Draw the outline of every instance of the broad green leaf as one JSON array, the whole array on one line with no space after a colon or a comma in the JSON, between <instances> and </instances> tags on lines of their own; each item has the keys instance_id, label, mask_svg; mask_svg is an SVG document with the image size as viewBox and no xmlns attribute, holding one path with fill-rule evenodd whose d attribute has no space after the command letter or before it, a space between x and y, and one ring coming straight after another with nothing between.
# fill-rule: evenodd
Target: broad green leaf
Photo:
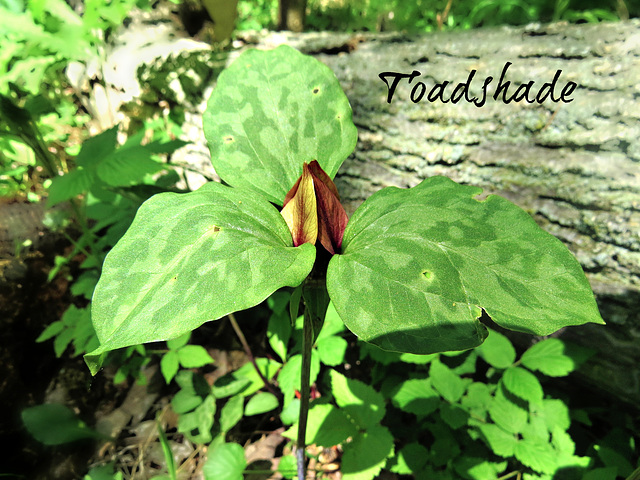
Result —
<instances>
[{"instance_id":1,"label":"broad green leaf","mask_svg":"<svg viewBox=\"0 0 640 480\"><path fill-rule=\"evenodd\" d=\"M229 399L222 408L220 412L220 430L223 432L227 432L237 424L243 418L244 404L244 397L240 395L237 395L230 398Z\"/></svg>"},{"instance_id":2,"label":"broad green leaf","mask_svg":"<svg viewBox=\"0 0 640 480\"><path fill-rule=\"evenodd\" d=\"M443 421L453 429L457 429L467 424L467 422L470 416L468 412L458 405L454 404L442 403L440 406L440 415Z\"/></svg>"},{"instance_id":3,"label":"broad green leaf","mask_svg":"<svg viewBox=\"0 0 640 480\"><path fill-rule=\"evenodd\" d=\"M178 431L187 435L193 441L197 443L208 443L212 440L211 433L211 429L213 425L216 408L216 404L214 396L210 395L205 398L203 402L191 412L181 414L178 418Z\"/></svg>"},{"instance_id":4,"label":"broad green leaf","mask_svg":"<svg viewBox=\"0 0 640 480\"><path fill-rule=\"evenodd\" d=\"M179 369L179 362L178 355L176 351L170 350L161 358L160 365L161 371L166 383L169 384L178 371Z\"/></svg>"},{"instance_id":5,"label":"broad green leaf","mask_svg":"<svg viewBox=\"0 0 640 480\"><path fill-rule=\"evenodd\" d=\"M144 146L133 146L128 148L120 148L107 157L97 166L96 171L99 178L110 186L128 186L142 183L146 176L157 173L166 168L161 163L154 161L151 157L152 152Z\"/></svg>"},{"instance_id":6,"label":"broad green leaf","mask_svg":"<svg viewBox=\"0 0 640 480\"><path fill-rule=\"evenodd\" d=\"M341 410L330 404L312 404L308 414L307 428L305 436L306 443L329 447L343 443L348 437L355 437L358 433L357 428ZM288 430L283 435L297 442L298 423L296 423Z\"/></svg>"},{"instance_id":7,"label":"broad green leaf","mask_svg":"<svg viewBox=\"0 0 640 480\"><path fill-rule=\"evenodd\" d=\"M524 438L516 443L514 451L514 455L520 462L538 472L551 474L554 473L557 467L557 456L552 446L549 442L545 442L538 440L532 440Z\"/></svg>"},{"instance_id":8,"label":"broad green leaf","mask_svg":"<svg viewBox=\"0 0 640 480\"><path fill-rule=\"evenodd\" d=\"M222 377L214 384L212 391L217 398L225 396L240 394L245 397L254 393L264 387L264 381L258 374L253 363L247 362L237 370ZM255 359L256 364L260 370L265 379L270 380L273 378L282 365L278 362L268 358L261 357ZM221 388L217 388L220 384Z\"/></svg>"},{"instance_id":9,"label":"broad green leaf","mask_svg":"<svg viewBox=\"0 0 640 480\"><path fill-rule=\"evenodd\" d=\"M510 366L515 362L516 352L512 344L508 338L494 330L489 330L489 334L486 340L477 349L484 360L493 367L500 369L504 369Z\"/></svg>"},{"instance_id":10,"label":"broad green leaf","mask_svg":"<svg viewBox=\"0 0 640 480\"><path fill-rule=\"evenodd\" d=\"M93 438L102 438L102 435L91 429L73 413L70 409L63 405L57 404L44 404L24 409L21 414L22 420L28 430L38 441L47 445L58 445L71 442L82 439Z\"/></svg>"},{"instance_id":11,"label":"broad green leaf","mask_svg":"<svg viewBox=\"0 0 640 480\"><path fill-rule=\"evenodd\" d=\"M330 370L329 375L331 386L331 390L338 405L345 414L361 429L366 429L372 426L377 425L384 416L385 412L384 400L381 394L377 392L370 386L358 380L348 378L334 370Z\"/></svg>"},{"instance_id":12,"label":"broad green leaf","mask_svg":"<svg viewBox=\"0 0 640 480\"><path fill-rule=\"evenodd\" d=\"M410 379L403 382L392 396L391 399L394 405L401 410L420 416L426 416L436 411L442 400L436 391L432 388L431 379Z\"/></svg>"},{"instance_id":13,"label":"broad green leaf","mask_svg":"<svg viewBox=\"0 0 640 480\"><path fill-rule=\"evenodd\" d=\"M86 358L94 374L98 367L97 356L104 352L125 346L174 338L198 327L203 323L258 304L280 287L299 285L309 274L315 258L315 249L311 244L292 248L291 235L277 209L260 197L239 189L234 189L212 182L193 192L185 194L165 193L154 196L141 206L129 230L106 257L101 276L93 297L92 318L101 346Z\"/></svg>"},{"instance_id":14,"label":"broad green leaf","mask_svg":"<svg viewBox=\"0 0 640 480\"><path fill-rule=\"evenodd\" d=\"M433 387L440 393L444 399L451 403L456 403L465 392L467 383L470 383L470 379L463 379L445 365L438 359L434 359L431 363L429 372Z\"/></svg>"},{"instance_id":15,"label":"broad green leaf","mask_svg":"<svg viewBox=\"0 0 640 480\"><path fill-rule=\"evenodd\" d=\"M248 50L220 74L203 118L204 130L211 153L213 166L223 180L233 186L243 186L266 197L271 201L281 206L287 192L301 175L303 163L316 159L324 171L333 179L341 164L355 148L358 133L352 122L352 113L349 103L332 71L314 58L304 55L288 46L281 46L271 51Z\"/></svg>"},{"instance_id":16,"label":"broad green leaf","mask_svg":"<svg viewBox=\"0 0 640 480\"><path fill-rule=\"evenodd\" d=\"M172 350L176 350L182 347L187 344L190 339L191 335L191 332L187 332L187 333L181 336L167 341L167 347Z\"/></svg>"},{"instance_id":17,"label":"broad green leaf","mask_svg":"<svg viewBox=\"0 0 640 480\"><path fill-rule=\"evenodd\" d=\"M343 480L371 480L380 472L381 468L385 465L387 457L393 454L393 437L387 428L379 425L374 425L365 432L355 437L352 442L344 446L344 453L342 457L341 470Z\"/></svg>"},{"instance_id":18,"label":"broad green leaf","mask_svg":"<svg viewBox=\"0 0 640 480\"><path fill-rule=\"evenodd\" d=\"M291 455L288 455L281 457L278 466L277 472L281 474L285 479L291 479L295 477L297 472L297 462L295 456Z\"/></svg>"},{"instance_id":19,"label":"broad green leaf","mask_svg":"<svg viewBox=\"0 0 640 480\"><path fill-rule=\"evenodd\" d=\"M471 457L467 456L462 456L457 458L456 459L454 465L456 472L460 474L462 478L472 480L494 480L500 477L500 473L504 471L507 466L507 462L494 463L484 458Z\"/></svg>"},{"instance_id":20,"label":"broad green leaf","mask_svg":"<svg viewBox=\"0 0 640 480\"><path fill-rule=\"evenodd\" d=\"M317 341L317 349L320 360L324 365L337 366L343 363L346 350L348 345L346 339L334 335L322 338Z\"/></svg>"},{"instance_id":21,"label":"broad green leaf","mask_svg":"<svg viewBox=\"0 0 640 480\"><path fill-rule=\"evenodd\" d=\"M479 382L473 382L468 388L460 403L465 408L469 410L473 417L479 418L484 420L486 418L486 414L490 407L493 401L490 388L487 384Z\"/></svg>"},{"instance_id":22,"label":"broad green leaf","mask_svg":"<svg viewBox=\"0 0 640 480\"><path fill-rule=\"evenodd\" d=\"M528 412L519 405L513 402L503 393L502 389L499 388L496 392L494 399L489 409L489 413L493 421L504 430L515 434L520 433L527 423L528 416Z\"/></svg>"},{"instance_id":23,"label":"broad green leaf","mask_svg":"<svg viewBox=\"0 0 640 480\"><path fill-rule=\"evenodd\" d=\"M294 396L296 390L300 392L301 386L302 355L298 354L291 357L284 365L278 376L279 387L284 396L284 403L286 406ZM320 363L318 355L316 351L312 350L310 373L310 386L314 383L320 370Z\"/></svg>"},{"instance_id":24,"label":"broad green leaf","mask_svg":"<svg viewBox=\"0 0 640 480\"><path fill-rule=\"evenodd\" d=\"M218 446L209 452L203 471L205 480L243 480L243 472L246 467L246 462L243 449L239 444L233 443L226 443Z\"/></svg>"},{"instance_id":25,"label":"broad green leaf","mask_svg":"<svg viewBox=\"0 0 640 480\"><path fill-rule=\"evenodd\" d=\"M268 323L267 330L267 336L270 345L274 351L284 363L287 358L288 344L291 334L292 328L288 312L271 313Z\"/></svg>"},{"instance_id":26,"label":"broad green leaf","mask_svg":"<svg viewBox=\"0 0 640 480\"><path fill-rule=\"evenodd\" d=\"M543 395L543 391L539 381L536 376L527 370L519 367L509 367L503 374L501 381L506 389L515 395L531 403L538 403L542 401Z\"/></svg>"},{"instance_id":27,"label":"broad green leaf","mask_svg":"<svg viewBox=\"0 0 640 480\"><path fill-rule=\"evenodd\" d=\"M177 351L180 363L185 368L198 368L208 364L213 363L213 360L204 347L197 345L185 345Z\"/></svg>"},{"instance_id":28,"label":"broad green leaf","mask_svg":"<svg viewBox=\"0 0 640 480\"><path fill-rule=\"evenodd\" d=\"M574 360L565 353L565 344L561 340L554 338L548 338L537 343L530 347L521 357L521 363L526 367L532 370L538 370L546 375L558 377L567 375L576 368Z\"/></svg>"},{"instance_id":29,"label":"broad green leaf","mask_svg":"<svg viewBox=\"0 0 640 480\"><path fill-rule=\"evenodd\" d=\"M425 447L417 443L411 443L404 446L397 454L397 461L390 470L395 473L405 475L416 473L423 471L426 465L429 451Z\"/></svg>"},{"instance_id":30,"label":"broad green leaf","mask_svg":"<svg viewBox=\"0 0 640 480\"><path fill-rule=\"evenodd\" d=\"M344 233L342 254L333 256L328 267L327 288L337 310L347 327L363 340L373 343L387 350L420 353L467 349L479 345L487 335L485 327L478 322L482 307L500 327L540 335L550 334L562 327L590 322L603 324L592 291L578 262L560 241L540 228L528 214L504 198L492 195L483 200L474 198L482 192L479 188L460 185L445 177L431 177L412 189L385 188L366 200L353 215Z\"/></svg>"},{"instance_id":31,"label":"broad green leaf","mask_svg":"<svg viewBox=\"0 0 640 480\"><path fill-rule=\"evenodd\" d=\"M493 451L497 455L504 457L509 457L513 455L518 441L515 435L507 432L494 424L480 424L478 427L488 445Z\"/></svg>"},{"instance_id":32,"label":"broad green leaf","mask_svg":"<svg viewBox=\"0 0 640 480\"><path fill-rule=\"evenodd\" d=\"M244 412L246 416L251 416L267 412L273 410L278 407L278 400L272 393L266 392L259 392L254 396L250 399L245 407L245 412Z\"/></svg>"}]
</instances>

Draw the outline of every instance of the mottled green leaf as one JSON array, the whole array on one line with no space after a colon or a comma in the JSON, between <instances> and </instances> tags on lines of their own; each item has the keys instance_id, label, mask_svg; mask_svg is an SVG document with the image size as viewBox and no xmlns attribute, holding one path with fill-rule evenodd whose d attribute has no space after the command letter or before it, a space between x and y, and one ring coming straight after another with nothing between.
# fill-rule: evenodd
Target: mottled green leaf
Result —
<instances>
[{"instance_id":1,"label":"mottled green leaf","mask_svg":"<svg viewBox=\"0 0 640 480\"><path fill-rule=\"evenodd\" d=\"M342 163L354 149L358 133L352 122L352 113L349 103L332 71L314 58L304 55L288 46L281 46L271 51L248 50L220 74L203 119L205 135L211 152L213 166L224 181L233 186L244 186L267 197L272 202L281 205L287 193L302 173L302 164L316 159L332 179Z\"/></svg>"},{"instance_id":2,"label":"mottled green leaf","mask_svg":"<svg viewBox=\"0 0 640 480\"><path fill-rule=\"evenodd\" d=\"M246 466L246 462L243 449L239 444L233 443L225 443L218 446L209 452L206 463L203 468L203 472L205 480L243 480L243 472Z\"/></svg>"},{"instance_id":3,"label":"mottled green leaf","mask_svg":"<svg viewBox=\"0 0 640 480\"><path fill-rule=\"evenodd\" d=\"M195 192L185 194L165 193L154 196L141 206L129 230L106 257L101 276L93 297L92 318L101 346L86 358L94 374L98 366L96 357L103 352L130 345L174 338L196 328L205 322L256 305L282 286L297 286L307 277L315 258L315 249L311 244L292 248L291 235L277 209L260 197L216 183L208 183Z\"/></svg>"},{"instance_id":4,"label":"mottled green leaf","mask_svg":"<svg viewBox=\"0 0 640 480\"><path fill-rule=\"evenodd\" d=\"M482 193L480 188L459 185L445 177L431 177L412 189L385 188L366 200L353 215L345 230L341 255L333 255L328 268L327 287L333 303L347 327L363 340L374 343L387 350L420 353L467 349L479 345L486 336L486 329L478 321L482 307L501 327L544 336L568 325L579 325L589 322L602 323L590 286L578 262L560 241L540 228L528 214L504 198L492 195L481 201L473 197Z\"/></svg>"}]
</instances>

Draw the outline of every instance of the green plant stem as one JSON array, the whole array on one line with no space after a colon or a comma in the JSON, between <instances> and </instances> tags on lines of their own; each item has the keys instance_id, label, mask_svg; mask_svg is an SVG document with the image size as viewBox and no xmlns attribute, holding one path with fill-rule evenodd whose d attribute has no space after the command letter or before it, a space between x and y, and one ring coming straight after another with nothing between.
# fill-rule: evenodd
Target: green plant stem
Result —
<instances>
[{"instance_id":1,"label":"green plant stem","mask_svg":"<svg viewBox=\"0 0 640 480\"><path fill-rule=\"evenodd\" d=\"M310 378L311 356L312 347L314 339L313 321L311 309L305 307L304 312L303 335L301 378L300 403L300 408L296 448L298 475L298 479L302 480L306 477L305 460L305 456L306 430L309 406L310 388Z\"/></svg>"},{"instance_id":2,"label":"green plant stem","mask_svg":"<svg viewBox=\"0 0 640 480\"><path fill-rule=\"evenodd\" d=\"M229 313L228 317L233 328L241 343L246 354L253 365L257 373L263 382L267 390L271 393L277 397L279 396L264 376L259 368L245 337L238 324L233 313Z\"/></svg>"}]
</instances>

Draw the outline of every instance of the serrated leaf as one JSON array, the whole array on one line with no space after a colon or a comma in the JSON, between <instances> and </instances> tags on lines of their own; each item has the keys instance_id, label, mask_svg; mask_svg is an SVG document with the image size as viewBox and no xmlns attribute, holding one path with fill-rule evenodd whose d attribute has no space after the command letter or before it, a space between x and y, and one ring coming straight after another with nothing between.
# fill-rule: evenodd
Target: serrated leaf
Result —
<instances>
[{"instance_id":1,"label":"serrated leaf","mask_svg":"<svg viewBox=\"0 0 640 480\"><path fill-rule=\"evenodd\" d=\"M429 371L432 385L442 396L446 400L451 403L457 402L461 397L466 389L466 385L471 382L466 381L456 374L438 359L435 359L431 362Z\"/></svg>"},{"instance_id":2,"label":"serrated leaf","mask_svg":"<svg viewBox=\"0 0 640 480\"><path fill-rule=\"evenodd\" d=\"M426 465L429 452L424 446L414 442L406 445L397 453L397 461L390 470L395 473L403 475L406 475L423 471Z\"/></svg>"},{"instance_id":3,"label":"serrated leaf","mask_svg":"<svg viewBox=\"0 0 640 480\"><path fill-rule=\"evenodd\" d=\"M283 394L285 399L284 403L287 404L294 395L296 390L300 392L301 386L301 378L302 356L298 354L291 357L284 365L278 376L279 387ZM310 386L314 383L320 370L320 364L317 352L313 349L311 358L310 377Z\"/></svg>"},{"instance_id":4,"label":"serrated leaf","mask_svg":"<svg viewBox=\"0 0 640 480\"><path fill-rule=\"evenodd\" d=\"M515 395L531 403L538 403L542 401L543 395L543 391L539 381L535 375L525 369L518 367L510 367L505 370L501 380L506 389Z\"/></svg>"},{"instance_id":5,"label":"serrated leaf","mask_svg":"<svg viewBox=\"0 0 640 480\"><path fill-rule=\"evenodd\" d=\"M453 405L445 403L440 405L440 415L443 421L453 429L457 429L467 424L470 415L464 409L457 405Z\"/></svg>"},{"instance_id":6,"label":"serrated leaf","mask_svg":"<svg viewBox=\"0 0 640 480\"><path fill-rule=\"evenodd\" d=\"M259 196L211 182L194 192L185 194L165 193L154 196L141 206L129 230L107 256L103 266L102 275L94 293L92 313L94 326L101 346L85 358L94 373L98 367L97 358L101 353L125 346L174 338L196 328L205 322L256 305L282 286L297 286L308 276L315 258L315 247L306 244L296 248L291 247L291 236L278 210Z\"/></svg>"},{"instance_id":7,"label":"serrated leaf","mask_svg":"<svg viewBox=\"0 0 640 480\"><path fill-rule=\"evenodd\" d=\"M327 174L333 178L341 164L355 148L357 131L351 120L352 115L349 103L332 71L314 58L304 55L288 46L282 46L270 51L248 50L221 73L203 118L205 135L210 148L213 166L223 180L232 186L243 186L266 197L270 201L280 205L302 172L302 164L316 159Z\"/></svg>"},{"instance_id":8,"label":"serrated leaf","mask_svg":"<svg viewBox=\"0 0 640 480\"><path fill-rule=\"evenodd\" d=\"M260 392L250 398L250 399L245 407L245 416L251 416L261 414L273 410L278 407L279 401L272 393L266 392Z\"/></svg>"},{"instance_id":9,"label":"serrated leaf","mask_svg":"<svg viewBox=\"0 0 640 480\"><path fill-rule=\"evenodd\" d=\"M330 404L316 404L311 405L308 415L307 429L305 436L306 444L315 444L320 446L329 447L341 444L350 437L355 437L358 433L356 426L341 410ZM297 442L298 425L297 422L283 435Z\"/></svg>"},{"instance_id":10,"label":"serrated leaf","mask_svg":"<svg viewBox=\"0 0 640 480\"><path fill-rule=\"evenodd\" d=\"M538 472L550 474L554 473L557 467L556 454L550 443L537 440L523 439L515 444L514 455L520 462Z\"/></svg>"},{"instance_id":11,"label":"serrated leaf","mask_svg":"<svg viewBox=\"0 0 640 480\"><path fill-rule=\"evenodd\" d=\"M528 416L528 412L505 395L500 387L496 392L494 399L489 409L490 416L493 421L504 430L515 434L520 433L527 423Z\"/></svg>"},{"instance_id":12,"label":"serrated leaf","mask_svg":"<svg viewBox=\"0 0 640 480\"><path fill-rule=\"evenodd\" d=\"M484 420L489 409L493 401L490 388L487 384L479 382L473 382L468 388L460 403L465 408L475 417L480 418Z\"/></svg>"},{"instance_id":13,"label":"serrated leaf","mask_svg":"<svg viewBox=\"0 0 640 480\"><path fill-rule=\"evenodd\" d=\"M365 429L377 425L384 416L385 412L384 400L381 394L377 392L370 386L358 380L348 378L334 370L330 370L329 375L331 386L331 390L338 405L347 416L351 418L360 429Z\"/></svg>"},{"instance_id":14,"label":"serrated leaf","mask_svg":"<svg viewBox=\"0 0 640 480\"><path fill-rule=\"evenodd\" d=\"M373 195L360 206L349 221L343 236L342 254L333 256L328 266L327 287L336 309L348 328L363 340L373 343L387 350L420 353L467 349L480 345L486 336L486 329L477 321L481 306L501 327L541 335L550 334L563 326L602 322L592 291L578 262L560 241L540 228L528 214L504 198L492 195L481 201L475 199L482 189L457 184L446 177L431 177L411 189L386 188Z\"/></svg>"},{"instance_id":15,"label":"serrated leaf","mask_svg":"<svg viewBox=\"0 0 640 480\"><path fill-rule=\"evenodd\" d=\"M244 397L238 395L230 398L221 409L219 423L220 421L220 430L224 433L230 430L242 419L244 410Z\"/></svg>"},{"instance_id":16,"label":"serrated leaf","mask_svg":"<svg viewBox=\"0 0 640 480\"><path fill-rule=\"evenodd\" d=\"M343 480L372 480L380 471L385 464L387 459L393 452L393 437L387 428L379 425L374 425L365 432L355 437L352 442L344 446L344 452L342 457L341 470Z\"/></svg>"},{"instance_id":17,"label":"serrated leaf","mask_svg":"<svg viewBox=\"0 0 640 480\"><path fill-rule=\"evenodd\" d=\"M319 358L323 364L331 366L338 366L344 362L344 358L348 344L344 338L336 336L330 336L319 339L316 344Z\"/></svg>"},{"instance_id":18,"label":"serrated leaf","mask_svg":"<svg viewBox=\"0 0 640 480\"><path fill-rule=\"evenodd\" d=\"M88 438L101 438L100 434L90 428L73 413L70 409L63 405L57 404L44 404L24 409L21 414L22 420L30 434L40 442L46 445L58 445Z\"/></svg>"},{"instance_id":19,"label":"serrated leaf","mask_svg":"<svg viewBox=\"0 0 640 480\"><path fill-rule=\"evenodd\" d=\"M246 462L243 448L239 445L235 443L226 443L218 446L209 452L205 465L204 463L203 472L205 480L243 480L243 472L246 467Z\"/></svg>"},{"instance_id":20,"label":"serrated leaf","mask_svg":"<svg viewBox=\"0 0 640 480\"><path fill-rule=\"evenodd\" d=\"M198 368L208 364L213 363L213 360L204 347L197 345L185 345L177 350L177 354L181 365L185 368Z\"/></svg>"},{"instance_id":21,"label":"serrated leaf","mask_svg":"<svg viewBox=\"0 0 640 480\"><path fill-rule=\"evenodd\" d=\"M480 424L478 427L488 445L495 454L507 458L513 456L516 445L518 442L517 438L512 434L505 431L496 425L492 424Z\"/></svg>"},{"instance_id":22,"label":"serrated leaf","mask_svg":"<svg viewBox=\"0 0 640 480\"><path fill-rule=\"evenodd\" d=\"M532 370L538 370L543 374L556 377L565 376L576 368L575 364L572 358L565 354L565 345L560 339L552 338L548 338L535 344L526 351L521 358L521 363L526 367Z\"/></svg>"},{"instance_id":23,"label":"serrated leaf","mask_svg":"<svg viewBox=\"0 0 640 480\"><path fill-rule=\"evenodd\" d=\"M160 364L161 372L164 378L166 383L169 384L179 370L179 362L178 355L175 351L169 350L161 359Z\"/></svg>"},{"instance_id":24,"label":"serrated leaf","mask_svg":"<svg viewBox=\"0 0 640 480\"><path fill-rule=\"evenodd\" d=\"M489 335L482 345L477 348L481 356L487 363L496 368L501 369L505 369L510 366L515 362L516 354L514 347L508 338L494 330L489 330Z\"/></svg>"},{"instance_id":25,"label":"serrated leaf","mask_svg":"<svg viewBox=\"0 0 640 480\"><path fill-rule=\"evenodd\" d=\"M79 167L64 175L53 178L48 191L47 207L51 207L62 202L73 198L89 190L94 181L94 175L88 170Z\"/></svg>"},{"instance_id":26,"label":"serrated leaf","mask_svg":"<svg viewBox=\"0 0 640 480\"><path fill-rule=\"evenodd\" d=\"M145 146L133 146L128 148L120 148L108 156L99 163L96 170L96 174L102 181L111 186L129 186L143 183L144 178L148 175L156 174L167 167L151 158L152 152L148 150Z\"/></svg>"},{"instance_id":27,"label":"serrated leaf","mask_svg":"<svg viewBox=\"0 0 640 480\"><path fill-rule=\"evenodd\" d=\"M455 470L465 479L474 480L493 480L500 478L500 474L504 471L507 466L507 462L503 462L495 463L483 458L470 457L466 456L461 456L456 459L454 465Z\"/></svg>"},{"instance_id":28,"label":"serrated leaf","mask_svg":"<svg viewBox=\"0 0 640 480\"><path fill-rule=\"evenodd\" d=\"M397 389L391 398L394 405L404 411L420 416L426 416L436 411L442 400L436 391L432 388L430 379L410 379L403 382Z\"/></svg>"}]
</instances>

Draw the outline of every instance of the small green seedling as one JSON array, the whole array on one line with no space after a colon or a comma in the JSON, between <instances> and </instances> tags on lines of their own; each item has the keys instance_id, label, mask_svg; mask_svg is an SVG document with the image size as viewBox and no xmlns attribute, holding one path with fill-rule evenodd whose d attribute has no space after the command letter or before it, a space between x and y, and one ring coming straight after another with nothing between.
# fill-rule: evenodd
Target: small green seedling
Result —
<instances>
[{"instance_id":1,"label":"small green seedling","mask_svg":"<svg viewBox=\"0 0 640 480\"><path fill-rule=\"evenodd\" d=\"M283 286L295 288L291 310L297 316L300 301L304 311L301 405L297 442L299 479L304 477L304 445L309 393L310 353L331 300L347 328L363 340L390 351L424 354L473 348L483 343L488 331L479 320L483 310L501 327L542 336L566 326L603 322L587 280L578 262L560 241L539 227L525 211L495 194L479 201L480 188L460 185L445 177L430 177L412 189L384 188L363 203L348 221L332 179L356 145L357 135L348 101L333 73L323 64L284 45L272 51L247 51L220 75L203 120L214 167L226 184L210 183L189 194L161 193L142 204L131 227L107 256L93 298L92 319L101 346L85 357L94 374L101 365L101 355L111 350L141 343L177 338L209 321L257 305Z\"/></svg>"}]
</instances>

